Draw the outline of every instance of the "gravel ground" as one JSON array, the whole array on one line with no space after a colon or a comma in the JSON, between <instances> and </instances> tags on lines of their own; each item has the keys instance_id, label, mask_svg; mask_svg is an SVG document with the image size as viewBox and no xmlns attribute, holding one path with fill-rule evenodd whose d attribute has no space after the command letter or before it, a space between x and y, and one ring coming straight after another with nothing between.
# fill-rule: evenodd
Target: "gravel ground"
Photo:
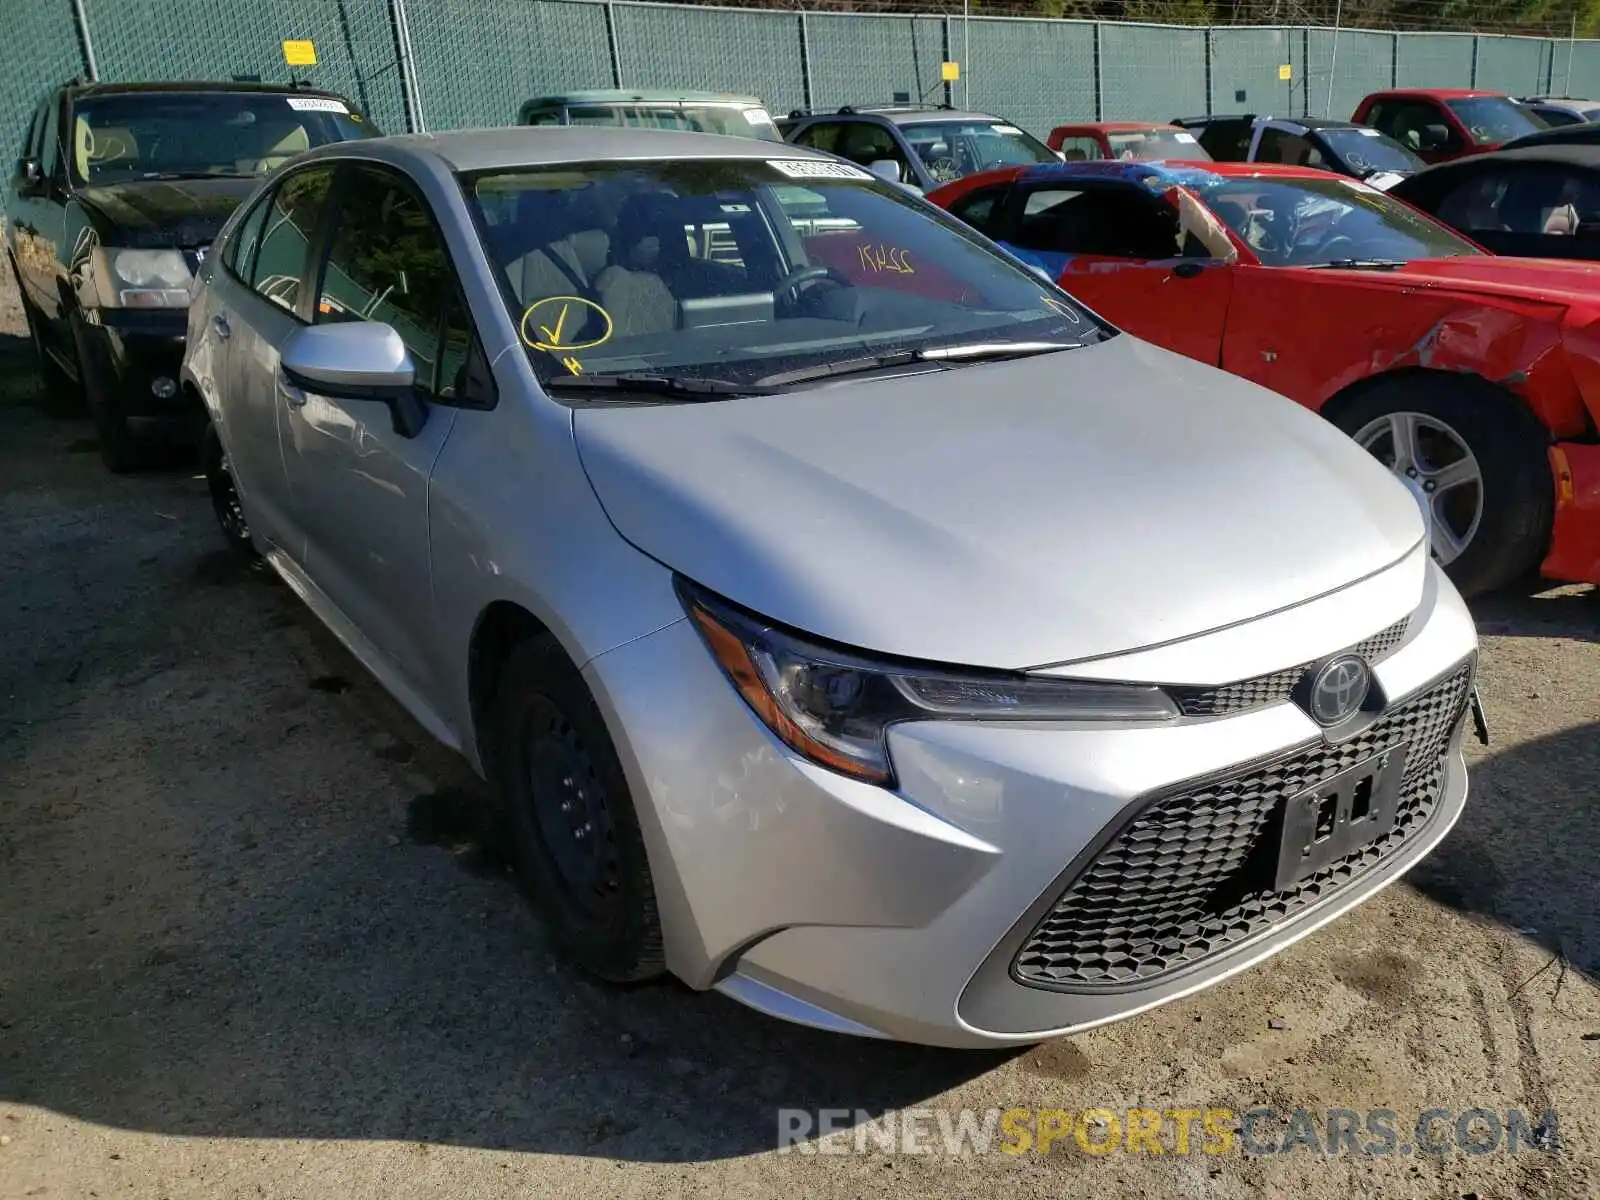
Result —
<instances>
[{"instance_id":1,"label":"gravel ground","mask_svg":"<svg viewBox=\"0 0 1600 1200\"><path fill-rule=\"evenodd\" d=\"M40 408L9 292L0 345L0 1077L0 1196L283 1197L798 1195L1212 1196L1585 1197L1600 1194L1600 872L1594 853L1600 754L1600 601L1575 588L1481 606L1483 685L1496 743L1474 754L1473 795L1459 828L1410 879L1266 965L1192 999L1094 1033L1012 1054L961 1054L840 1039L787 1027L670 983L619 991L591 984L554 960L507 877L477 781L403 715L279 584L227 565L201 485L184 469L114 479L101 469L86 422ZM774 1154L778 1107L863 1109L1184 1106L1397 1109L1402 1129L1427 1106L1558 1112L1560 1153L1369 1157L1084 1154L1069 1140L1050 1155Z\"/></svg>"}]
</instances>

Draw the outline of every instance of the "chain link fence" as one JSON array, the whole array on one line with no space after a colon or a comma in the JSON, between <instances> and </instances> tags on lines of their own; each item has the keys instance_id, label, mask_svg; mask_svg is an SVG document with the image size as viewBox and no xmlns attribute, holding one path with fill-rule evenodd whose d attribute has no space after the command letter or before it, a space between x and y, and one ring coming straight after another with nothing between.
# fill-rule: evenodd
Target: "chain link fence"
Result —
<instances>
[{"instance_id":1,"label":"chain link fence","mask_svg":"<svg viewBox=\"0 0 1600 1200\"><path fill-rule=\"evenodd\" d=\"M29 115L49 88L73 76L103 80L297 78L347 95L388 132L510 124L524 99L572 90L623 86L710 89L754 94L775 111L895 102L947 102L1001 115L1040 136L1069 120L1156 119L1230 110L1341 116L1370 91L1396 86L1475 86L1518 94L1600 95L1600 41L1486 34L1387 32L1309 27L1180 26L946 14L891 14L673 5L625 0L260 0L232 5L206 0L34 0L9 6L7 71L0 78L0 137L19 147ZM311 40L317 65L290 68L282 56L284 40ZM941 63L960 63L960 81L945 81Z\"/></svg>"}]
</instances>

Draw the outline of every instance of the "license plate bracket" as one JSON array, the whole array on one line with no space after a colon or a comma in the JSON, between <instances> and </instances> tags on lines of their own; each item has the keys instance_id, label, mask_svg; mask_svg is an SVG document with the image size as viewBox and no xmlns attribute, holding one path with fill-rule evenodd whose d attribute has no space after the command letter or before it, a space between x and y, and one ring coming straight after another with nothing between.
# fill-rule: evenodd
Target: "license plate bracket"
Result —
<instances>
[{"instance_id":1,"label":"license plate bracket","mask_svg":"<svg viewBox=\"0 0 1600 1200\"><path fill-rule=\"evenodd\" d=\"M1277 891L1287 890L1333 862L1388 834L1395 825L1407 750L1403 745L1394 747L1286 799L1283 806L1281 839L1274 886Z\"/></svg>"}]
</instances>

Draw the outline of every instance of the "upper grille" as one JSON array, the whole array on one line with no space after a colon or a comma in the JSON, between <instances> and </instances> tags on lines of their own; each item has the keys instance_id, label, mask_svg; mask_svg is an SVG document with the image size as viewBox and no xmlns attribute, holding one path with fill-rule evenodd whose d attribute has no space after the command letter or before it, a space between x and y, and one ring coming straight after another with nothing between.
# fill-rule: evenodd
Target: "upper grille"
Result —
<instances>
[{"instance_id":1,"label":"upper grille","mask_svg":"<svg viewBox=\"0 0 1600 1200\"><path fill-rule=\"evenodd\" d=\"M1316 664L1311 662L1217 687L1176 686L1165 688L1185 716L1211 716L1231 714L1285 701ZM1371 663L1386 657L1404 639L1409 617L1351 647L1348 653L1357 654Z\"/></svg>"},{"instance_id":2,"label":"upper grille","mask_svg":"<svg viewBox=\"0 0 1600 1200\"><path fill-rule=\"evenodd\" d=\"M1142 984L1186 967L1276 926L1360 877L1411 838L1432 816L1443 785L1445 753L1467 701L1474 666L1470 658L1445 678L1391 710L1363 732L1339 745L1316 744L1261 765L1185 785L1180 791L1150 803L1094 857L1036 927L1013 960L1012 972L1021 983L1065 990L1118 989ZM1409 745L1395 825L1389 833L1282 892L1272 890L1283 800L1402 743Z\"/></svg>"}]
</instances>

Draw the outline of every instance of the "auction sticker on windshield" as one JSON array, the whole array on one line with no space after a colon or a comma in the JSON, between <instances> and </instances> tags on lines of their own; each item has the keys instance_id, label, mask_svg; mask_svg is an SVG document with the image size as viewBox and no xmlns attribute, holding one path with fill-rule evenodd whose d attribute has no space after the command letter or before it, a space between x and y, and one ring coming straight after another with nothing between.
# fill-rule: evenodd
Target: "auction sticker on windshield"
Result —
<instances>
[{"instance_id":1,"label":"auction sticker on windshield","mask_svg":"<svg viewBox=\"0 0 1600 1200\"><path fill-rule=\"evenodd\" d=\"M349 115L349 109L344 103L336 99L320 97L296 97L287 97L287 102L290 108L296 111L327 112Z\"/></svg>"},{"instance_id":2,"label":"auction sticker on windshield","mask_svg":"<svg viewBox=\"0 0 1600 1200\"><path fill-rule=\"evenodd\" d=\"M798 179L815 178L874 179L873 175L862 168L846 163L817 160L802 159L798 160L767 160L768 165L790 178Z\"/></svg>"}]
</instances>

